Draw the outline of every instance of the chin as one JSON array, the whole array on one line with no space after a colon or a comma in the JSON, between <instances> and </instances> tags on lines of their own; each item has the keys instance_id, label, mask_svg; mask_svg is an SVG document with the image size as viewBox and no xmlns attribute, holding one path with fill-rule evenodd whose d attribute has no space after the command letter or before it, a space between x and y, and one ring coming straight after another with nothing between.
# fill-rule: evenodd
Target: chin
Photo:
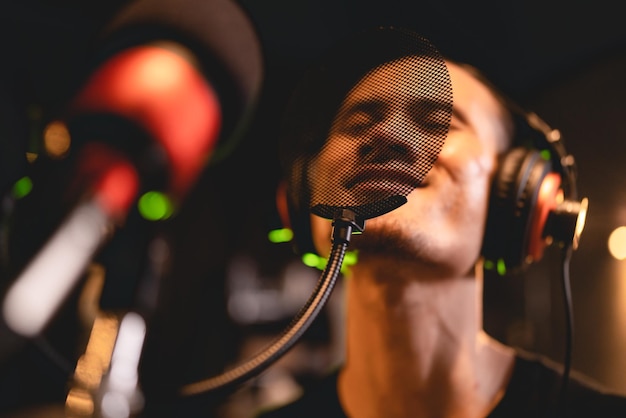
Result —
<instances>
[{"instance_id":1,"label":"chin","mask_svg":"<svg viewBox=\"0 0 626 418\"><path fill-rule=\"evenodd\" d=\"M463 240L459 240L457 234L453 237L445 237L432 226L427 229L413 227L403 228L396 223L382 222L367 224L363 234L353 236L350 246L363 254L368 253L381 255L387 257L391 260L399 260L410 261L426 265L439 271L443 274L459 276L465 275L469 270L473 271L473 267L478 259L480 249L464 245Z\"/></svg>"}]
</instances>

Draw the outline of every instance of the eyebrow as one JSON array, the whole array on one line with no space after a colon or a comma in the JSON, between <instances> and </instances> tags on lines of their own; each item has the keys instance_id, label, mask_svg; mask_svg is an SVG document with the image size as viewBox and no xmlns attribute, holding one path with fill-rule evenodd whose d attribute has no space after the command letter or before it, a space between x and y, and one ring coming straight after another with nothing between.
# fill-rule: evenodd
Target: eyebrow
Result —
<instances>
[{"instance_id":1,"label":"eyebrow","mask_svg":"<svg viewBox=\"0 0 626 418\"><path fill-rule=\"evenodd\" d=\"M371 112L376 111L390 107L388 102L379 98L371 98L354 103L339 113L343 115L352 114L361 111ZM449 105L443 101L430 98L419 97L411 100L407 107L412 108L417 105L421 109L425 109L429 110L436 109L447 109ZM465 121L467 119L462 115L458 116Z\"/></svg>"},{"instance_id":2,"label":"eyebrow","mask_svg":"<svg viewBox=\"0 0 626 418\"><path fill-rule=\"evenodd\" d=\"M337 116L345 117L358 112L363 111L370 113L379 111L389 106L382 99L373 98L375 99L369 99L357 102L351 105L345 109L339 111Z\"/></svg>"},{"instance_id":3,"label":"eyebrow","mask_svg":"<svg viewBox=\"0 0 626 418\"><path fill-rule=\"evenodd\" d=\"M447 110L451 108L449 104L444 101L426 97L419 97L411 100L409 107L417 106L421 109L424 109L428 111L437 110Z\"/></svg>"}]
</instances>

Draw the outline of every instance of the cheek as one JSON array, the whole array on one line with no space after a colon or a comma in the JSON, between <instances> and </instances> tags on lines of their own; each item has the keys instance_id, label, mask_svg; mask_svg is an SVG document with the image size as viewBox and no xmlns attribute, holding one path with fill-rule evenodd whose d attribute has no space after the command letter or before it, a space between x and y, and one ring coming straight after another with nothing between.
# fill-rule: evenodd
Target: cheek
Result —
<instances>
[{"instance_id":1,"label":"cheek","mask_svg":"<svg viewBox=\"0 0 626 418\"><path fill-rule=\"evenodd\" d=\"M349 169L348 163L351 161L350 158L354 158L354 153L347 152L348 147L334 147L330 152L326 146L311 163L307 174L309 179L309 182L312 186L314 193L323 193L323 191L315 190L316 186L325 185L329 185L338 186L337 182L341 174Z\"/></svg>"},{"instance_id":2,"label":"cheek","mask_svg":"<svg viewBox=\"0 0 626 418\"><path fill-rule=\"evenodd\" d=\"M487 215L487 209L492 180L497 164L497 157L494 148L472 138L457 137L445 144L440 155L440 163L443 169L448 172L458 186L456 190L458 194L458 199L454 201L454 205L458 206L463 214L462 222L467 223L472 233L478 233L482 234Z\"/></svg>"},{"instance_id":3,"label":"cheek","mask_svg":"<svg viewBox=\"0 0 626 418\"><path fill-rule=\"evenodd\" d=\"M464 192L464 203L467 208L468 217L478 230L484 229L484 223L486 219L489 199L489 195L495 167L495 163L490 159L484 157L468 161L463 167L463 171L459 173L465 186L461 187Z\"/></svg>"},{"instance_id":4,"label":"cheek","mask_svg":"<svg viewBox=\"0 0 626 418\"><path fill-rule=\"evenodd\" d=\"M491 177L495 171L497 160L495 148L484 142L472 137L451 134L442 149L438 158L438 162L444 166L453 176L461 181L472 180L468 183L482 183L483 179Z\"/></svg>"},{"instance_id":5,"label":"cheek","mask_svg":"<svg viewBox=\"0 0 626 418\"><path fill-rule=\"evenodd\" d=\"M493 165L485 161L473 161L466 165L462 174L464 177L465 189L470 201L475 202L479 205L481 205L488 200L493 174Z\"/></svg>"},{"instance_id":6,"label":"cheek","mask_svg":"<svg viewBox=\"0 0 626 418\"><path fill-rule=\"evenodd\" d=\"M469 257L466 261L472 263L479 257L483 242L488 215L489 199L489 194L491 187L491 176L489 171L479 168L484 166L476 163L472 169L468 168L468 175L465 186L463 199L460 204L463 207L462 212L462 217L458 219L459 223L456 226L456 233L461 230L465 236L476 238L468 240L466 244L468 246L463 252L460 248L458 253L462 253Z\"/></svg>"}]
</instances>

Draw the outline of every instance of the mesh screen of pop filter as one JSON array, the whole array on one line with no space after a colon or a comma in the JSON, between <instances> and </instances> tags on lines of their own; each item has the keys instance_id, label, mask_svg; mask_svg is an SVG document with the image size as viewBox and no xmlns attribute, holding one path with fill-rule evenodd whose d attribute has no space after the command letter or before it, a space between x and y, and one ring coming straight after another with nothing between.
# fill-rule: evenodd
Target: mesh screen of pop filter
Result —
<instances>
[{"instance_id":1,"label":"mesh screen of pop filter","mask_svg":"<svg viewBox=\"0 0 626 418\"><path fill-rule=\"evenodd\" d=\"M281 137L281 161L288 174L288 189L291 201L300 210L308 209L319 216L332 219L338 208L349 208L364 220L386 213L405 203L407 195L420 185L437 158L448 133L452 110L452 89L445 62L435 47L425 38L409 30L391 27L380 27L359 34L330 51L319 64L306 73L287 106Z\"/></svg>"}]
</instances>

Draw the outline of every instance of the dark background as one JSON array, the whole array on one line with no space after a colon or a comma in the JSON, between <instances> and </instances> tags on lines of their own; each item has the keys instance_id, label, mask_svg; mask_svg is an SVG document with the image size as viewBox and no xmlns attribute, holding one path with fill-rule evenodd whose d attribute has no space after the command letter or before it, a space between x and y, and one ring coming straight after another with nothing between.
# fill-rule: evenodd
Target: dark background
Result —
<instances>
[{"instance_id":1,"label":"dark background","mask_svg":"<svg viewBox=\"0 0 626 418\"><path fill-rule=\"evenodd\" d=\"M256 25L265 58L264 84L255 114L244 136L227 158L208 166L175 219L162 226L172 248L171 274L164 278L159 306L150 329L142 371L147 393L160 393L201 378L214 375L239 358L238 348L250 333L271 335L287 324L288 316L266 324L241 325L227 314L230 270L242 257L250 262L261 288L275 286L285 274L285 265L294 260L288 244L272 245L266 239L267 230L278 226L273 198L280 171L276 150L277 126L288 96L302 71L333 42L358 29L384 23L412 27L432 41L444 55L476 65L515 100L537 111L549 124L560 129L570 152L578 159L580 194L591 201L586 228L570 266L575 325L573 367L626 394L626 274L623 263L609 257L606 243L611 230L626 223L626 170L623 163L626 104L626 26L615 1L550 1L472 2L343 0L327 1L247 0L242 2ZM64 211L58 195L63 185L58 164L25 163L25 151L37 151L43 126L58 115L73 92L94 39L104 25L123 7L126 1L80 1L11 0L0 5L0 129L1 192L25 173L36 180L34 193L11 211L10 255L2 270L3 287L46 238ZM524 274L506 278L486 277L486 329L499 339L562 360L564 349L564 324L558 252L550 248L543 260ZM77 289L40 340L25 342L4 336L0 388L0 412L40 403L63 402L72 361L80 354L81 328L76 318ZM328 343L328 331L322 324L307 336Z\"/></svg>"}]
</instances>

